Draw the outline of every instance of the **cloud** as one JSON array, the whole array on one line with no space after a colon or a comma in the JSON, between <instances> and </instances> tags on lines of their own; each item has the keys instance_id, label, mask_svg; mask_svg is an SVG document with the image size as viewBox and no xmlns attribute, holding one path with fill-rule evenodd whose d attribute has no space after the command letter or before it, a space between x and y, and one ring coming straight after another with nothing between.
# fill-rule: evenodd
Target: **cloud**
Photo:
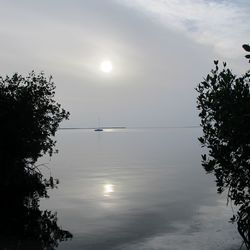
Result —
<instances>
[{"instance_id":1,"label":"cloud","mask_svg":"<svg viewBox=\"0 0 250 250\"><path fill-rule=\"evenodd\" d=\"M221 1L201 0L114 0L122 4L134 8L146 14L153 20L161 23L168 28L181 32L192 39L196 42L205 45L212 46L217 54L227 57L236 57L242 54L241 44L249 42L250 24L249 16L250 4L245 0L235 2L220 0Z\"/></svg>"}]
</instances>

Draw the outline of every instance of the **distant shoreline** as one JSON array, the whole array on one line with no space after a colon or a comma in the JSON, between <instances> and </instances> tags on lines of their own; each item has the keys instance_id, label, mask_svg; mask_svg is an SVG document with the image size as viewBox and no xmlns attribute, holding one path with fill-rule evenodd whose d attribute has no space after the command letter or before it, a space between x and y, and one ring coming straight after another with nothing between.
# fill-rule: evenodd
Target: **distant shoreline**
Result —
<instances>
[{"instance_id":1,"label":"distant shoreline","mask_svg":"<svg viewBox=\"0 0 250 250\"><path fill-rule=\"evenodd\" d=\"M123 126L105 127L101 127L101 129L133 129L174 129L191 128L200 128L200 125L194 125L192 126L167 126L149 127L127 127ZM93 130L97 128L95 127L61 127L63 128L59 128L59 130Z\"/></svg>"},{"instance_id":2,"label":"distant shoreline","mask_svg":"<svg viewBox=\"0 0 250 250\"><path fill-rule=\"evenodd\" d=\"M59 130L68 130L71 129L69 130L80 129L96 129L96 127L89 127L85 128L81 127L61 127L63 128L59 128ZM103 129L125 129L128 127L100 127Z\"/></svg>"}]
</instances>

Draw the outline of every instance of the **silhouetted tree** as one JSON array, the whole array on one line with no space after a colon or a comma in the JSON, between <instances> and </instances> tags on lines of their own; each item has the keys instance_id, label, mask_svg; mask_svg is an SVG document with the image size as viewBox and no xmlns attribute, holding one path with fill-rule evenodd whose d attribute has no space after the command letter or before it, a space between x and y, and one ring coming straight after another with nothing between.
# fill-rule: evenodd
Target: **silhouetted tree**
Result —
<instances>
[{"instance_id":1,"label":"silhouetted tree","mask_svg":"<svg viewBox=\"0 0 250 250\"><path fill-rule=\"evenodd\" d=\"M34 191L35 189L41 195L46 196L46 186L51 184L52 180L48 181L44 180L35 163L39 157L47 153L51 155L55 152L54 148L55 144L53 137L58 128L60 122L64 119L68 119L69 115L54 99L55 91L55 86L51 76L48 80L43 73L36 74L32 71L26 78L16 73L11 77L0 77L0 168L0 186L3 188L18 187L24 190Z\"/></svg>"},{"instance_id":2,"label":"silhouetted tree","mask_svg":"<svg viewBox=\"0 0 250 250\"><path fill-rule=\"evenodd\" d=\"M55 86L51 76L48 80L43 73L36 74L32 71L26 78L16 73L10 77L0 77L0 189L1 195L0 218L0 245L1 249L43 249L50 250L55 249L60 241L73 237L68 231L62 230L57 224L57 218L56 214L46 210L40 212L39 205L39 197L47 197L47 188L54 188L58 181L52 177L45 179L36 164L37 159L47 153L51 156L56 151L54 148L56 142L53 138L59 126L59 123L64 119L68 119L69 115L54 99L55 91Z\"/></svg>"},{"instance_id":3,"label":"silhouetted tree","mask_svg":"<svg viewBox=\"0 0 250 250\"><path fill-rule=\"evenodd\" d=\"M226 67L226 63L223 63L223 69L219 70L218 61L214 61L215 67L199 85L196 89L199 94L197 101L197 106L200 111L201 125L203 129L203 136L199 138L202 145L208 148L207 154L202 155L202 164L206 171L215 174L218 191L220 193L227 189L228 195L228 201L233 202L238 208L237 214L232 217L231 221L237 221L238 230L244 241L248 249L250 248L250 93L249 89L250 85L250 72L246 72L243 76L237 77L231 70Z\"/></svg>"},{"instance_id":4,"label":"silhouetted tree","mask_svg":"<svg viewBox=\"0 0 250 250\"><path fill-rule=\"evenodd\" d=\"M242 46L245 51L250 52L250 46L247 44L245 44ZM249 64L250 62L250 54L245 55L245 56L248 60L249 58Z\"/></svg>"}]
</instances>

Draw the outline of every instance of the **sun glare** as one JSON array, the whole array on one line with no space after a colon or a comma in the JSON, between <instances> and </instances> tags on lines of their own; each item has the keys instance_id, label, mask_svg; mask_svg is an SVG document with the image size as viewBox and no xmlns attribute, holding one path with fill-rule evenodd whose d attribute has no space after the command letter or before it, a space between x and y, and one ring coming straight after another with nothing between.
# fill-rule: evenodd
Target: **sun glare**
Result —
<instances>
[{"instance_id":1,"label":"sun glare","mask_svg":"<svg viewBox=\"0 0 250 250\"><path fill-rule=\"evenodd\" d=\"M100 65L100 68L102 72L106 73L110 73L111 72L113 68L112 63L108 60L103 61Z\"/></svg>"},{"instance_id":2,"label":"sun glare","mask_svg":"<svg viewBox=\"0 0 250 250\"><path fill-rule=\"evenodd\" d=\"M114 185L110 184L107 184L103 186L104 197L105 196L110 196L114 191Z\"/></svg>"}]
</instances>

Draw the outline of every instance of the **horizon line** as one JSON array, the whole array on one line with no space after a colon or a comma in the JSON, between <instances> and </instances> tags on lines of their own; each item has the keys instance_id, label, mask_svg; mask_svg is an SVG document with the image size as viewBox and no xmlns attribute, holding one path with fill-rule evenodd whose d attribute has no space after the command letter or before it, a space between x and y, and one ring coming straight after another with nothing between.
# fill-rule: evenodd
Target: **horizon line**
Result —
<instances>
[{"instance_id":1,"label":"horizon line","mask_svg":"<svg viewBox=\"0 0 250 250\"><path fill-rule=\"evenodd\" d=\"M198 125L191 125L187 126L103 126L99 128L106 129L149 129L160 128L158 129L165 128L199 128L202 126ZM98 127L60 127L59 130L82 129L95 129Z\"/></svg>"}]
</instances>

